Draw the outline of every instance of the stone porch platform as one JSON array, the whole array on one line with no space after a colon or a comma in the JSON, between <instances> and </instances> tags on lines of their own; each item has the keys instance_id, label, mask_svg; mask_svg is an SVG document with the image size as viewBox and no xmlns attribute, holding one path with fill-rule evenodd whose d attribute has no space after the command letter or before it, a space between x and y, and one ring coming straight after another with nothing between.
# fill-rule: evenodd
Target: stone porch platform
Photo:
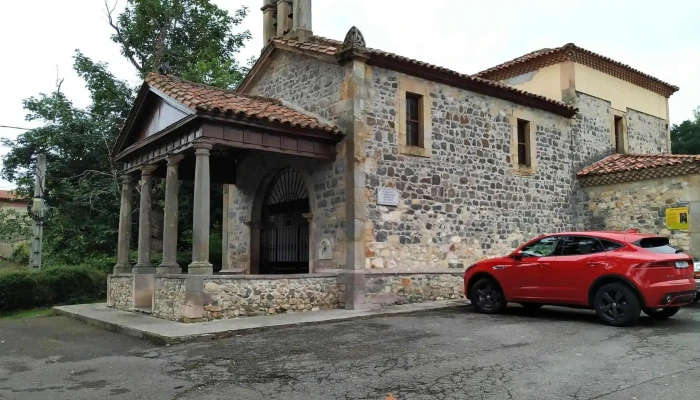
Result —
<instances>
[{"instance_id":1,"label":"stone porch platform","mask_svg":"<svg viewBox=\"0 0 700 400\"><path fill-rule=\"evenodd\" d=\"M89 304L53 307L54 314L73 318L106 330L144 339L159 345L197 341L203 341L250 333L255 331L305 325L336 322L426 311L455 307L465 307L469 305L469 300L448 300L434 302L409 304L362 310L350 310L340 309L302 313L295 313L266 316L218 320L193 324L189 324L166 320L145 315L113 309L104 304Z\"/></svg>"}]
</instances>

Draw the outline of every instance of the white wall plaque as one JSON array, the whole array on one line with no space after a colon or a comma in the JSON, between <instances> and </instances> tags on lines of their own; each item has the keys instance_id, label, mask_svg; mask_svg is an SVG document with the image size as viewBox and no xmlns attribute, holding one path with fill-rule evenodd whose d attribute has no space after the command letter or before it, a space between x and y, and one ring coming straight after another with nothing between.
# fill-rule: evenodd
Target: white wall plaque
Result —
<instances>
[{"instance_id":1,"label":"white wall plaque","mask_svg":"<svg viewBox=\"0 0 700 400\"><path fill-rule=\"evenodd\" d=\"M333 258L333 251L331 243L332 242L328 239L322 239L319 245L318 252L318 259L321 260L332 260Z\"/></svg>"},{"instance_id":2,"label":"white wall plaque","mask_svg":"<svg viewBox=\"0 0 700 400\"><path fill-rule=\"evenodd\" d=\"M395 189L389 188L382 188L378 190L377 203L380 205L392 206L396 206L399 204L400 196L399 191Z\"/></svg>"}]
</instances>

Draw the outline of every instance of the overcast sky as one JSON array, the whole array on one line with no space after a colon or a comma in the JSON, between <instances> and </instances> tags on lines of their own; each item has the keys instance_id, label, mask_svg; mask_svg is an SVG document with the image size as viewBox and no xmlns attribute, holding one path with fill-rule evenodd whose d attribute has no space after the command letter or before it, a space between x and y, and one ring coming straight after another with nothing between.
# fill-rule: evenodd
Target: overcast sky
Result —
<instances>
[{"instance_id":1,"label":"overcast sky","mask_svg":"<svg viewBox=\"0 0 700 400\"><path fill-rule=\"evenodd\" d=\"M411 57L466 73L473 73L539 48L560 46L570 42L624 63L681 88L670 100L671 123L678 123L691 117L693 109L700 104L700 17L700 2L691 0L656 1L640 0L617 1L587 0L504 0L498 1L440 0L313 0L313 26L315 34L341 40L353 24L361 30L369 46ZM87 106L89 98L81 80L72 72L72 56L76 48L95 60L107 62L117 76L138 84L134 68L120 56L118 47L110 41L111 29L106 23L103 0L24 0L4 1L0 9L0 48L3 60L0 64L0 124L30 128L39 124L25 121L22 100L42 92L49 93L54 89L57 75L65 80L61 89L80 107ZM242 6L249 7L250 13L244 24L236 29L251 30L253 37L239 58L243 62L262 48L262 0L211 0L231 12ZM14 138L23 131L0 127L0 136ZM12 187L11 183L0 181L0 190ZM127 0L116 0L123 6Z\"/></svg>"}]
</instances>

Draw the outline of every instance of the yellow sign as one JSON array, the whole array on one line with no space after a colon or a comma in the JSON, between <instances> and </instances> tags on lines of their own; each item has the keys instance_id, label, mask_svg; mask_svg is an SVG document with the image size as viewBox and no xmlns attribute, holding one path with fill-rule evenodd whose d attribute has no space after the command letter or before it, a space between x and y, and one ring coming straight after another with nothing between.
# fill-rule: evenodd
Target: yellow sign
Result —
<instances>
[{"instance_id":1,"label":"yellow sign","mask_svg":"<svg viewBox=\"0 0 700 400\"><path fill-rule=\"evenodd\" d=\"M689 230L689 207L677 207L675 208L670 208L666 209L666 226L668 230Z\"/></svg>"}]
</instances>

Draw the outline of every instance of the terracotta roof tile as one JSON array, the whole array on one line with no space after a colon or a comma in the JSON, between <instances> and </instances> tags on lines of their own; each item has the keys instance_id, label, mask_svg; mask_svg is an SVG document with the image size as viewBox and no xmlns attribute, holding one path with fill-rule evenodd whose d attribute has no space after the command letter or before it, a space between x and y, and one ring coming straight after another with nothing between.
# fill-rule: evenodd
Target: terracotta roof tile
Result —
<instances>
[{"instance_id":1,"label":"terracotta roof tile","mask_svg":"<svg viewBox=\"0 0 700 400\"><path fill-rule=\"evenodd\" d=\"M650 155L628 154L615 154L593 164L577 173L577 177L589 177L650 169L664 167L687 165L692 165L700 162L700 155L657 154Z\"/></svg>"},{"instance_id":2,"label":"terracotta roof tile","mask_svg":"<svg viewBox=\"0 0 700 400\"><path fill-rule=\"evenodd\" d=\"M4 190L0 190L0 200L13 200L17 199L17 196L13 193L15 192Z\"/></svg>"},{"instance_id":3,"label":"terracotta roof tile","mask_svg":"<svg viewBox=\"0 0 700 400\"><path fill-rule=\"evenodd\" d=\"M571 42L563 46L555 48L545 48L531 52L511 60L474 74L477 76L489 79L501 80L547 66L568 60L575 61L617 77L666 96L667 97L680 89L676 86L672 85L650 75L644 73L628 65L583 48L579 47Z\"/></svg>"},{"instance_id":4,"label":"terracotta roof tile","mask_svg":"<svg viewBox=\"0 0 700 400\"><path fill-rule=\"evenodd\" d=\"M540 100L553 105L564 108L573 115L578 109L568 104L540 95L524 91L502 83L493 81L473 75L469 75L457 72L453 70L392 53L380 50L368 48L370 56L382 57L395 60L407 64L427 68L447 74L457 78L470 81L474 83L522 96ZM342 42L318 36L313 36L306 42L300 42L294 39L287 39L278 37L273 39L274 43L304 50L309 43L313 43L317 45L308 49L327 55L336 55L342 47Z\"/></svg>"},{"instance_id":5,"label":"terracotta roof tile","mask_svg":"<svg viewBox=\"0 0 700 400\"><path fill-rule=\"evenodd\" d=\"M335 133L341 132L337 127L326 124L311 116L283 105L279 100L243 94L187 81L177 77L164 75L156 73L150 73L146 79L147 84L158 90L196 112L223 114L256 119L296 127Z\"/></svg>"}]
</instances>

